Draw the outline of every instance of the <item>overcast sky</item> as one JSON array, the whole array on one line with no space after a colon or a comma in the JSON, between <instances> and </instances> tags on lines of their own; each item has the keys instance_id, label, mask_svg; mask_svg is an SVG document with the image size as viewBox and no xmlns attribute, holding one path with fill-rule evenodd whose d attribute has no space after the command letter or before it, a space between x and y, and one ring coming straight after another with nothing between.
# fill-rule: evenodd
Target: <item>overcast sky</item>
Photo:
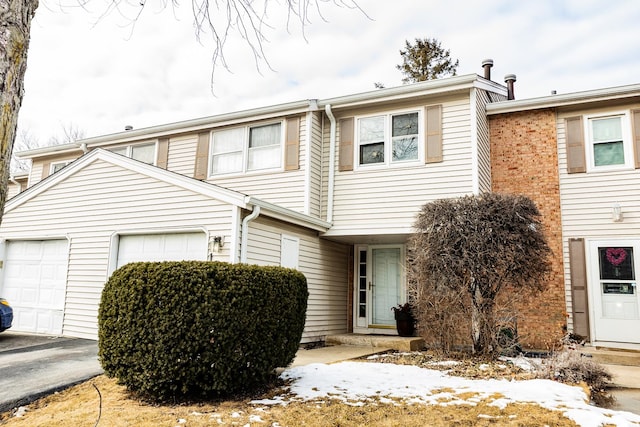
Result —
<instances>
[{"instance_id":1,"label":"overcast sky","mask_svg":"<svg viewBox=\"0 0 640 427\"><path fill-rule=\"evenodd\" d=\"M325 98L374 90L374 82L381 82L388 87L400 85L402 76L395 66L401 62L399 50L407 39L436 37L460 62L457 74L482 73L481 63L484 58L494 59L493 80L503 83L504 74L516 74L515 98L521 99L548 95L553 90L563 93L640 83L640 1L628 0L357 0L368 17L357 10L335 6L333 0L320 2L324 20L312 8L303 38L299 23L292 21L287 32L282 0L268 2L272 28L265 28L265 53L273 70L262 64L258 73L251 52L231 33L225 52L230 71L218 67L214 76L214 95L211 91L212 47L207 34L196 40L190 1L181 2L177 9L161 7L165 0L149 0L133 31L126 16L130 16L138 2L100 18L108 0L89 0L87 9L78 8L79 0L42 0L33 22L19 132L26 129L42 144L71 124L83 130L87 137L122 131L127 124L139 128L240 110L314 98Z\"/></svg>"}]
</instances>

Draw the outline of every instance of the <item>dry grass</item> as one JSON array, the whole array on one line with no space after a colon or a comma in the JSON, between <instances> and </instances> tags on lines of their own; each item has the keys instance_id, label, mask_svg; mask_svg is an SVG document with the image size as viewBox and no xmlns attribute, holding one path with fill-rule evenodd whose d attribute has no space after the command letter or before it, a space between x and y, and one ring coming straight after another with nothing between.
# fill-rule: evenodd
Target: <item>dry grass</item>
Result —
<instances>
[{"instance_id":1,"label":"dry grass","mask_svg":"<svg viewBox=\"0 0 640 427\"><path fill-rule=\"evenodd\" d=\"M297 402L284 406L268 406L250 404L250 399L179 405L155 405L146 403L134 397L124 388L105 376L99 376L92 380L35 402L22 410L0 414L0 426L94 426L100 413L99 427L119 426L153 426L186 427L219 425L256 426L344 426L447 426L576 426L574 422L562 416L560 412L547 410L536 405L524 404L512 404L503 409L488 405L493 399L477 402L477 396L461 396L474 399L475 404L451 405L427 405L411 404L396 400L394 404L385 404L378 402L369 402L364 405L350 405L329 399L315 402ZM284 391L277 389L253 398L267 398ZM99 389L102 396L102 404L100 408L100 399L94 385Z\"/></svg>"}]
</instances>

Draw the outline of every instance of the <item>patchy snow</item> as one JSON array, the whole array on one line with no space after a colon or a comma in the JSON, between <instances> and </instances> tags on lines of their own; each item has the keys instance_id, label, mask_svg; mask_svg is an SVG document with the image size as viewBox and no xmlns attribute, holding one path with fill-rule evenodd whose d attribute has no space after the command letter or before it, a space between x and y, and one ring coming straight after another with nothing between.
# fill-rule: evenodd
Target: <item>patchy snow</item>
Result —
<instances>
[{"instance_id":1,"label":"patchy snow","mask_svg":"<svg viewBox=\"0 0 640 427\"><path fill-rule=\"evenodd\" d=\"M402 399L409 403L451 405L475 405L478 401L488 399L492 405L503 408L510 403L521 402L536 404L548 409L560 411L581 426L596 427L604 424L622 426L640 425L640 415L627 412L604 409L588 404L585 392L579 387L571 386L548 380L537 379L522 381L496 380L475 380L452 376L444 372L407 365L384 363L343 362L334 364L313 364L286 369L280 377L290 381L288 393L268 400L258 400L251 402L257 404L285 404L296 401L338 399L347 404L360 406L374 400L393 404L393 399Z\"/></svg>"},{"instance_id":2,"label":"patchy snow","mask_svg":"<svg viewBox=\"0 0 640 427\"><path fill-rule=\"evenodd\" d=\"M533 371L536 367L536 362L532 359L527 358L522 356L515 357L500 357L498 360L511 362L514 366L518 367L524 371L529 372Z\"/></svg>"},{"instance_id":3,"label":"patchy snow","mask_svg":"<svg viewBox=\"0 0 640 427\"><path fill-rule=\"evenodd\" d=\"M461 362L453 360L447 360L443 361L433 362L428 363L428 365L433 366L449 367L454 366L461 364Z\"/></svg>"}]
</instances>

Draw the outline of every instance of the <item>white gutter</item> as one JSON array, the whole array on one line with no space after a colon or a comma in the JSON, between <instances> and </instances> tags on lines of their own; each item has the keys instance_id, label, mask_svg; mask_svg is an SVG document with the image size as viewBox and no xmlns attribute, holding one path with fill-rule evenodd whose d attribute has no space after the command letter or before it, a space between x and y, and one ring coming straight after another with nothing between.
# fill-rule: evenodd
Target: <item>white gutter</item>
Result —
<instances>
[{"instance_id":1,"label":"white gutter","mask_svg":"<svg viewBox=\"0 0 640 427\"><path fill-rule=\"evenodd\" d=\"M329 223L320 219L309 216L300 212L295 211L249 196L245 196L245 205L248 206L260 207L262 215L290 223L321 232L325 232L332 226Z\"/></svg>"},{"instance_id":2,"label":"white gutter","mask_svg":"<svg viewBox=\"0 0 640 427\"><path fill-rule=\"evenodd\" d=\"M333 222L333 212L334 192L335 170L336 133L336 120L331 110L331 104L327 104L325 107L325 111L330 120L330 147L329 160L328 183L327 215L326 220L329 224Z\"/></svg>"},{"instance_id":3,"label":"white gutter","mask_svg":"<svg viewBox=\"0 0 640 427\"><path fill-rule=\"evenodd\" d=\"M241 254L240 263L247 263L247 252L248 236L249 222L250 222L258 217L260 213L260 206L254 206L253 212L249 215L244 218L242 222Z\"/></svg>"},{"instance_id":4,"label":"white gutter","mask_svg":"<svg viewBox=\"0 0 640 427\"><path fill-rule=\"evenodd\" d=\"M68 143L66 144L62 144L33 149L14 153L15 157L19 159L27 159L42 155L59 154L70 153L77 152L82 146L78 143Z\"/></svg>"},{"instance_id":5,"label":"white gutter","mask_svg":"<svg viewBox=\"0 0 640 427\"><path fill-rule=\"evenodd\" d=\"M523 111L546 108L550 108L605 101L612 100L618 100L624 98L635 98L640 96L640 83L631 85L564 94L559 94L527 99L502 101L488 104L486 110L488 115Z\"/></svg>"}]
</instances>

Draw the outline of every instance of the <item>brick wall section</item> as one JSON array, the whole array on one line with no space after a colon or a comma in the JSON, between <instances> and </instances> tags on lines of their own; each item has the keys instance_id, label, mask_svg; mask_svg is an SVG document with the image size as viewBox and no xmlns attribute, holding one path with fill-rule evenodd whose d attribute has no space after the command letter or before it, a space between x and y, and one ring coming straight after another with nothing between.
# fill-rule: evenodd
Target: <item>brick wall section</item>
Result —
<instances>
[{"instance_id":1,"label":"brick wall section","mask_svg":"<svg viewBox=\"0 0 640 427\"><path fill-rule=\"evenodd\" d=\"M549 245L552 251L552 272L546 292L521 307L521 316L518 322L518 331L524 346L529 348L548 349L556 346L566 327L566 310L563 274L561 221L555 111L550 109L538 110L497 115L489 117L492 178L492 191L501 193L526 195L535 202L541 214Z\"/></svg>"}]
</instances>

